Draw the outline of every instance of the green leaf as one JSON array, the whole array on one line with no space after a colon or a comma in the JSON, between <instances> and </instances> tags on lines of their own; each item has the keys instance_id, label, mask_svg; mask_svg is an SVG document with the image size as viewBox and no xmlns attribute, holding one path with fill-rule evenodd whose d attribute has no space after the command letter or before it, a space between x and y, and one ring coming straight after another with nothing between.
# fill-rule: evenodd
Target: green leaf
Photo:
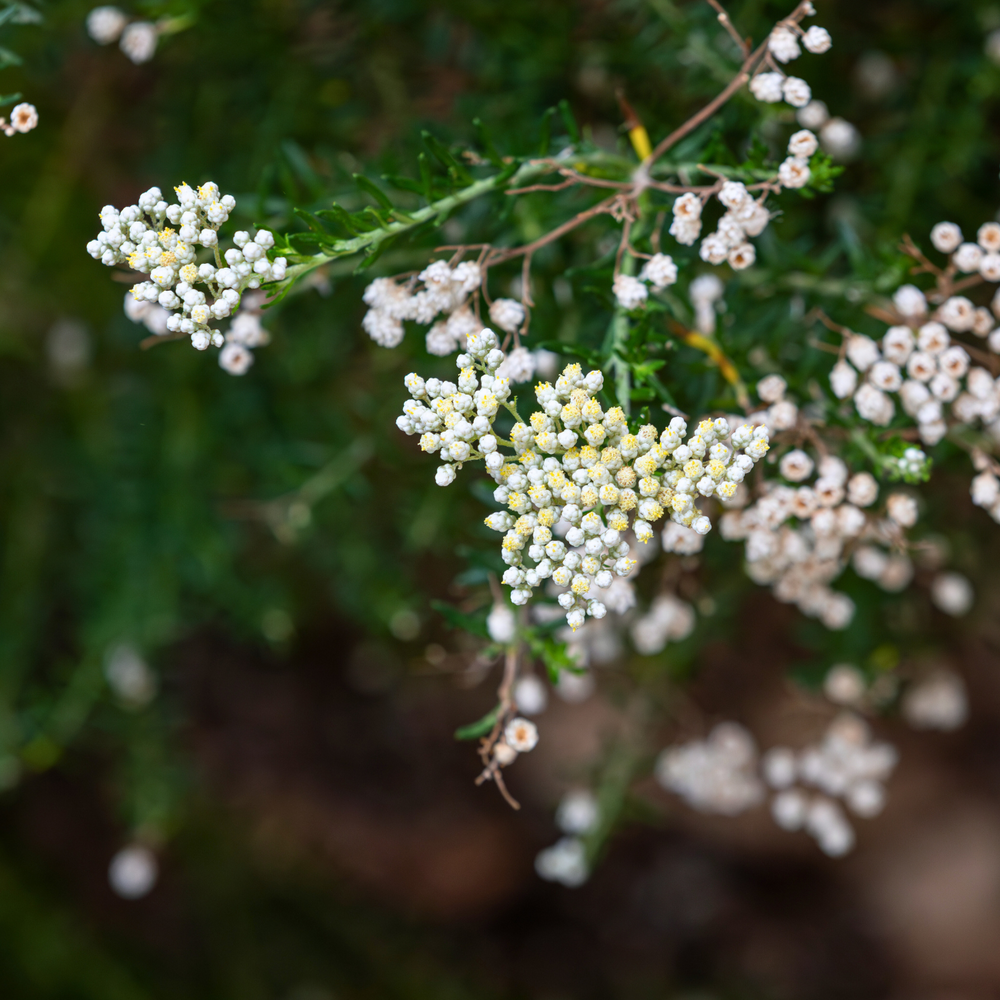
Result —
<instances>
[{"instance_id":1,"label":"green leaf","mask_svg":"<svg viewBox=\"0 0 1000 1000\"><path fill-rule=\"evenodd\" d=\"M421 135L430 152L442 165L453 179L463 186L473 183L473 178L464 165L452 154L450 150L431 133L425 130Z\"/></svg>"},{"instance_id":2,"label":"green leaf","mask_svg":"<svg viewBox=\"0 0 1000 1000\"><path fill-rule=\"evenodd\" d=\"M23 61L17 54L5 48L0 47L0 69L12 66L21 65Z\"/></svg>"},{"instance_id":3,"label":"green leaf","mask_svg":"<svg viewBox=\"0 0 1000 1000\"><path fill-rule=\"evenodd\" d=\"M406 191L420 195L424 192L424 188L421 183L408 178L397 175L387 174L382 174L382 180L398 190Z\"/></svg>"},{"instance_id":4,"label":"green leaf","mask_svg":"<svg viewBox=\"0 0 1000 1000\"><path fill-rule=\"evenodd\" d=\"M354 237L359 235L359 231L356 227L350 214L340 206L335 203L328 209L319 209L314 214L318 217L342 228L346 233L348 237Z\"/></svg>"},{"instance_id":5,"label":"green leaf","mask_svg":"<svg viewBox=\"0 0 1000 1000\"><path fill-rule=\"evenodd\" d=\"M433 181L433 176L430 161L426 153L422 152L418 156L418 160L421 176L424 197L428 204L432 203L435 199Z\"/></svg>"},{"instance_id":6,"label":"green leaf","mask_svg":"<svg viewBox=\"0 0 1000 1000\"><path fill-rule=\"evenodd\" d=\"M768 147L761 139L759 135L755 132L752 137L750 146L747 152L747 156L742 166L751 169L764 169L769 162L770 153Z\"/></svg>"},{"instance_id":7,"label":"green leaf","mask_svg":"<svg viewBox=\"0 0 1000 1000\"><path fill-rule=\"evenodd\" d=\"M552 118L557 112L557 108L551 107L544 112L542 117L541 130L539 145L539 156L547 156L549 151L551 134L551 122Z\"/></svg>"},{"instance_id":8,"label":"green leaf","mask_svg":"<svg viewBox=\"0 0 1000 1000\"><path fill-rule=\"evenodd\" d=\"M355 269L354 273L358 274L366 270L376 263L383 253L393 243L393 237L390 236L369 247L365 255Z\"/></svg>"},{"instance_id":9,"label":"green leaf","mask_svg":"<svg viewBox=\"0 0 1000 1000\"><path fill-rule=\"evenodd\" d=\"M569 654L565 643L558 642L549 636L539 637L533 637L529 635L528 640L532 653L543 661L550 680L553 684L557 683L562 670L580 671L576 663Z\"/></svg>"},{"instance_id":10,"label":"green leaf","mask_svg":"<svg viewBox=\"0 0 1000 1000\"><path fill-rule=\"evenodd\" d=\"M486 623L486 608L482 609L482 613L468 614L460 611L456 608L444 602L433 600L430 605L439 612L448 624L453 628L457 628L489 639Z\"/></svg>"},{"instance_id":11,"label":"green leaf","mask_svg":"<svg viewBox=\"0 0 1000 1000\"><path fill-rule=\"evenodd\" d=\"M473 120L473 125L476 132L478 142L490 163L498 167L503 165L502 158L494 146L482 121L478 117Z\"/></svg>"},{"instance_id":12,"label":"green leaf","mask_svg":"<svg viewBox=\"0 0 1000 1000\"><path fill-rule=\"evenodd\" d=\"M394 207L393 203L383 191L373 182L362 174L354 173L353 178L358 186L365 192L375 199L382 208L391 212Z\"/></svg>"},{"instance_id":13,"label":"green leaf","mask_svg":"<svg viewBox=\"0 0 1000 1000\"><path fill-rule=\"evenodd\" d=\"M568 100L564 99L559 102L558 107L568 134L573 145L578 145L580 141L580 134L578 126L569 104Z\"/></svg>"},{"instance_id":14,"label":"green leaf","mask_svg":"<svg viewBox=\"0 0 1000 1000\"><path fill-rule=\"evenodd\" d=\"M23 93L17 92L10 95L0 95L0 106L4 106L8 104L11 104L21 99Z\"/></svg>"},{"instance_id":15,"label":"green leaf","mask_svg":"<svg viewBox=\"0 0 1000 1000\"><path fill-rule=\"evenodd\" d=\"M321 220L311 213L303 209L296 207L294 210L294 214L304 221L312 232L328 235L328 231Z\"/></svg>"},{"instance_id":16,"label":"green leaf","mask_svg":"<svg viewBox=\"0 0 1000 1000\"><path fill-rule=\"evenodd\" d=\"M480 738L488 734L494 727L500 715L502 705L498 705L476 722L457 728L453 736L457 740L472 740Z\"/></svg>"},{"instance_id":17,"label":"green leaf","mask_svg":"<svg viewBox=\"0 0 1000 1000\"><path fill-rule=\"evenodd\" d=\"M636 378L641 379L646 379L665 365L666 361L662 359L658 359L635 364L631 366Z\"/></svg>"}]
</instances>

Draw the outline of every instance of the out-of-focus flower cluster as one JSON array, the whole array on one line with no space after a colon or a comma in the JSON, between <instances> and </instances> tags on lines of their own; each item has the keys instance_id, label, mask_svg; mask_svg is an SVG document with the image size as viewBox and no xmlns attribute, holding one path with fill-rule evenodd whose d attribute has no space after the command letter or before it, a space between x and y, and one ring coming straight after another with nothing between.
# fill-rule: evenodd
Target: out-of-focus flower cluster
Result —
<instances>
[{"instance_id":1,"label":"out-of-focus flower cluster","mask_svg":"<svg viewBox=\"0 0 1000 1000\"><path fill-rule=\"evenodd\" d=\"M899 755L890 744L873 742L868 724L857 714L843 713L833 720L819 743L798 751L776 746L760 757L754 737L743 727L731 721L717 725L705 740L697 740L663 750L656 764L656 776L664 788L682 797L690 806L702 812L733 816L762 803L772 791L771 812L777 824L787 830L806 829L829 856L841 856L854 846L855 834L838 800L842 800L856 816L868 818L880 813L885 803L884 785L895 766Z\"/></svg>"},{"instance_id":2,"label":"out-of-focus flower cluster","mask_svg":"<svg viewBox=\"0 0 1000 1000\"><path fill-rule=\"evenodd\" d=\"M209 182L195 190L185 184L176 188L178 204L168 204L157 187L144 192L136 203L120 210L108 205L101 212L103 231L86 246L91 256L108 266L123 265L150 277L134 285L126 302L126 313L156 334L188 334L195 349L204 350L212 345L223 348L222 366L233 374L242 374L250 364L248 349L266 342L261 330L250 330L252 320L235 318L228 339L210 324L227 317L239 306L244 290L259 288L262 283L282 280L286 273L286 258L267 259L275 240L270 232L260 229L252 239L248 231L234 234L235 246L220 254L218 231L236 205L232 195L221 196L217 186ZM198 261L199 247L212 253L215 263Z\"/></svg>"},{"instance_id":3,"label":"out-of-focus flower cluster","mask_svg":"<svg viewBox=\"0 0 1000 1000\"><path fill-rule=\"evenodd\" d=\"M151 60L155 53L160 35L164 27L164 23L155 23L143 20L134 20L130 22L129 17L117 7L105 5L91 10L86 19L86 28L90 37L100 45L108 45L118 40L121 51L135 64L142 64Z\"/></svg>"}]
</instances>

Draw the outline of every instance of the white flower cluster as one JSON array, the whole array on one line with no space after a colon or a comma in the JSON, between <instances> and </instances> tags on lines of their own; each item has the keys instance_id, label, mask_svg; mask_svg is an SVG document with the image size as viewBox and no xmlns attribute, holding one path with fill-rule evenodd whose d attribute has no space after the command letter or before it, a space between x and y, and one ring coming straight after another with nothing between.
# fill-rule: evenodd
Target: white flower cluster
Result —
<instances>
[{"instance_id":1,"label":"white flower cluster","mask_svg":"<svg viewBox=\"0 0 1000 1000\"><path fill-rule=\"evenodd\" d=\"M884 786L899 759L896 749L889 744L872 742L869 726L858 715L843 713L832 721L820 743L797 752L787 747L773 747L760 758L753 736L743 727L731 721L717 725L706 739L664 749L656 763L656 777L664 788L681 796L694 808L703 812L734 816L765 801L768 785L775 793L770 806L775 823L787 830L806 829L816 840L822 851L831 856L842 856L854 846L855 834L837 799L842 799L856 816L868 818L879 814L886 803Z\"/></svg>"},{"instance_id":2,"label":"white flower cluster","mask_svg":"<svg viewBox=\"0 0 1000 1000\"><path fill-rule=\"evenodd\" d=\"M452 269L445 261L434 261L415 277L401 282L393 278L377 278L369 285L363 296L365 303L370 307L363 320L363 330L382 347L394 348L401 342L404 334L403 321L410 320L424 325L433 324L426 337L427 352L439 356L446 356L458 350L468 334L477 333L484 328L467 302L470 294L480 287L482 277L479 265L473 262L462 262ZM511 316L501 310L502 318L509 321ZM442 313L446 317L435 322Z\"/></svg>"},{"instance_id":3,"label":"white flower cluster","mask_svg":"<svg viewBox=\"0 0 1000 1000\"><path fill-rule=\"evenodd\" d=\"M842 713L832 721L820 743L797 752L785 747L774 747L762 758L762 771L768 784L778 792L771 804L772 815L780 827L789 830L805 829L816 839L821 849L830 856L842 856L854 846L855 834L837 800L842 799L852 813L863 818L870 818L880 813L885 805L885 784L898 762L898 753L891 744L873 742L868 724L854 713ZM820 795L811 795L796 783L819 790Z\"/></svg>"},{"instance_id":4,"label":"white flower cluster","mask_svg":"<svg viewBox=\"0 0 1000 1000\"><path fill-rule=\"evenodd\" d=\"M714 232L704 238L699 251L702 259L714 265L728 262L736 271L748 267L755 262L755 248L747 239L760 235L770 220L770 214L761 201L755 200L743 183L736 181L725 181L716 196L726 209ZM698 195L688 193L676 198L673 207L673 221L669 231L683 245L693 245L699 237L702 227L702 201Z\"/></svg>"},{"instance_id":5,"label":"white flower cluster","mask_svg":"<svg viewBox=\"0 0 1000 1000\"><path fill-rule=\"evenodd\" d=\"M705 740L697 740L665 749L656 760L655 777L664 788L680 796L692 807L702 812L734 816L762 802L765 796L765 788L757 772L758 757L756 744L752 735L743 727L731 721L716 726Z\"/></svg>"},{"instance_id":6,"label":"white flower cluster","mask_svg":"<svg viewBox=\"0 0 1000 1000\"><path fill-rule=\"evenodd\" d=\"M774 28L768 40L769 57L784 65L801 55L800 41L811 54L823 54L831 48L832 40L828 30L815 25L804 31L796 24L781 24ZM776 103L783 100L794 107L802 108L809 104L812 94L807 83L800 78L788 76L776 69L772 71L758 72L750 82L750 90L757 100L767 103Z\"/></svg>"},{"instance_id":7,"label":"white flower cluster","mask_svg":"<svg viewBox=\"0 0 1000 1000\"><path fill-rule=\"evenodd\" d=\"M33 104L21 102L12 109L9 122L4 117L0 117L0 129L9 137L19 133L26 133L32 130L37 126L39 118L37 110Z\"/></svg>"},{"instance_id":8,"label":"white flower cluster","mask_svg":"<svg viewBox=\"0 0 1000 1000\"><path fill-rule=\"evenodd\" d=\"M677 266L670 255L658 253L645 262L638 278L624 274L618 274L614 280L612 290L619 305L629 311L640 308L648 298L648 284L653 286L654 290L660 291L676 282L678 273Z\"/></svg>"},{"instance_id":9,"label":"white flower cluster","mask_svg":"<svg viewBox=\"0 0 1000 1000\"><path fill-rule=\"evenodd\" d=\"M91 10L86 19L87 32L94 41L101 45L106 45L120 39L120 49L134 64L141 64L151 60L156 50L160 29L157 24L145 21L134 21L129 23L127 15L114 6L101 6Z\"/></svg>"},{"instance_id":10,"label":"white flower cluster","mask_svg":"<svg viewBox=\"0 0 1000 1000\"><path fill-rule=\"evenodd\" d=\"M691 605L668 592L657 596L653 601L648 612L633 623L630 630L633 644L640 654L649 656L659 654L670 641L678 642L688 637L695 627L695 612ZM690 529L671 523L664 532L665 537L671 529L689 532L701 542L702 538Z\"/></svg>"},{"instance_id":11,"label":"white flower cluster","mask_svg":"<svg viewBox=\"0 0 1000 1000\"><path fill-rule=\"evenodd\" d=\"M814 133L807 129L802 129L791 136L788 145L788 156L779 167L779 181L784 188L795 189L803 187L809 182L811 175L809 160L817 150L819 143Z\"/></svg>"},{"instance_id":12,"label":"white flower cluster","mask_svg":"<svg viewBox=\"0 0 1000 1000\"><path fill-rule=\"evenodd\" d=\"M244 290L259 288L262 283L282 280L286 273L286 258L268 259L268 251L274 244L272 233L260 229L252 239L247 231L234 234L235 247L225 250L225 264L220 253L218 231L236 205L232 195L221 196L216 184L208 183L195 190L184 184L175 189L179 203L168 205L158 187L142 193L136 205L125 206L120 212L110 205L100 211L103 231L86 247L91 256L109 266L127 264L131 269L149 275L149 280L138 283L131 289L132 303L126 303L126 312L159 333L149 321L154 314L140 304L157 305L168 312L166 332L188 334L194 347L202 351L210 345L223 346L223 335L209 325L230 315L239 304ZM198 247L212 251L216 263L197 263Z\"/></svg>"},{"instance_id":13,"label":"white flower cluster","mask_svg":"<svg viewBox=\"0 0 1000 1000\"><path fill-rule=\"evenodd\" d=\"M856 610L850 598L828 586L845 569L845 548L875 531L862 509L876 502L878 486L871 474L862 472L848 478L847 466L836 456L825 456L817 466L807 453L797 449L785 453L778 466L783 477L801 483L819 471L813 484L794 487L769 483L764 494L750 508L725 512L720 522L720 531L727 540L744 540L748 575L758 584L771 586L778 600L795 604L806 614L820 619L830 630L847 628ZM787 523L793 519L799 522L796 528ZM891 532L874 535L881 539Z\"/></svg>"},{"instance_id":14,"label":"white flower cluster","mask_svg":"<svg viewBox=\"0 0 1000 1000\"><path fill-rule=\"evenodd\" d=\"M585 846L580 837L595 828L599 819L599 809L593 794L585 789L568 792L561 800L556 812L556 824L565 835L554 845L541 851L535 858L535 868L538 875L545 880L557 882L571 888L581 886L590 875Z\"/></svg>"},{"instance_id":15,"label":"white flower cluster","mask_svg":"<svg viewBox=\"0 0 1000 1000\"><path fill-rule=\"evenodd\" d=\"M504 535L502 555L509 568L504 576L515 605L527 604L535 587L550 579L564 591L557 596L573 629L583 624L586 615L603 618L608 608L590 594L592 588L609 588L615 574L626 577L634 564L620 535L631 525L640 543L653 537L652 523L670 512L671 519L704 535L712 524L696 505L698 497L730 499L754 463L769 451L767 428L744 425L732 429L726 418L702 421L684 444L687 422L677 416L661 434L651 424L630 435L623 410L616 406L605 412L596 396L603 386L603 374L597 370L584 375L579 365L568 365L555 383L541 382L534 389L541 408L526 423L517 419L508 442L497 436L492 427L501 406L509 408L510 382L495 374L505 359L494 333L486 329L467 337L468 353L458 356L458 384L410 375L403 381L412 395L396 425L407 434L421 434L420 447L444 459L435 476L439 485L450 485L463 462L482 458L497 487L493 497L510 510L489 515L486 524ZM553 537L553 528L565 523L565 542ZM504 456L499 446L512 447L515 456Z\"/></svg>"},{"instance_id":16,"label":"white flower cluster","mask_svg":"<svg viewBox=\"0 0 1000 1000\"><path fill-rule=\"evenodd\" d=\"M992 350L1000 350L1000 331L993 331L993 318L988 309L976 307L964 296L952 296L929 318L925 295L911 284L898 288L893 301L903 323L889 327L879 343L864 335L850 334L846 344L846 359L838 361L830 372L831 389L839 399L852 397L859 416L878 426L887 426L896 414L893 397L897 395L905 412L916 421L922 442L933 446L946 435L949 421L961 424L984 423L996 439L1000 437L1000 384L985 367L972 366L968 352L959 343L953 342L949 332L970 332L986 338Z\"/></svg>"}]
</instances>

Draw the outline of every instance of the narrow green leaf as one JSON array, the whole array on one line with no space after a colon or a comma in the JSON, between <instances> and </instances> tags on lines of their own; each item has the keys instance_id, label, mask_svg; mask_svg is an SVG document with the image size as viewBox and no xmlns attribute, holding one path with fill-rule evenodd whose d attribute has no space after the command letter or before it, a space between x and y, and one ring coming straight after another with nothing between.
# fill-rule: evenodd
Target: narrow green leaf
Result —
<instances>
[{"instance_id":1,"label":"narrow green leaf","mask_svg":"<svg viewBox=\"0 0 1000 1000\"><path fill-rule=\"evenodd\" d=\"M572 143L576 146L580 141L580 134L578 126L567 99L562 99L558 105L560 113Z\"/></svg>"},{"instance_id":2,"label":"narrow green leaf","mask_svg":"<svg viewBox=\"0 0 1000 1000\"><path fill-rule=\"evenodd\" d=\"M369 248L362 260L355 269L354 273L357 274L366 270L376 263L386 249L390 246L393 241L393 237L388 237Z\"/></svg>"},{"instance_id":3,"label":"narrow green leaf","mask_svg":"<svg viewBox=\"0 0 1000 1000\"><path fill-rule=\"evenodd\" d=\"M426 153L421 152L418 157L418 161L420 170L424 196L429 205L434 201L433 176L430 161Z\"/></svg>"},{"instance_id":4,"label":"narrow green leaf","mask_svg":"<svg viewBox=\"0 0 1000 1000\"><path fill-rule=\"evenodd\" d=\"M328 209L321 209L316 211L315 215L340 227L346 232L349 237L357 236L359 231L355 226L349 213L340 206L335 203Z\"/></svg>"},{"instance_id":5,"label":"narrow green leaf","mask_svg":"<svg viewBox=\"0 0 1000 1000\"><path fill-rule=\"evenodd\" d=\"M392 202L384 192L373 182L362 174L355 173L353 178L359 187L365 192L375 199L382 208L391 211L394 207Z\"/></svg>"},{"instance_id":6,"label":"narrow green leaf","mask_svg":"<svg viewBox=\"0 0 1000 1000\"><path fill-rule=\"evenodd\" d=\"M420 195L424 193L424 187L421 183L408 178L397 175L387 174L382 174L382 180L398 190L406 191Z\"/></svg>"},{"instance_id":7,"label":"narrow green leaf","mask_svg":"<svg viewBox=\"0 0 1000 1000\"><path fill-rule=\"evenodd\" d=\"M455 180L463 185L472 184L473 178L465 166L456 158L452 152L431 133L425 130L421 134L424 141L432 155L438 160Z\"/></svg>"},{"instance_id":8,"label":"narrow green leaf","mask_svg":"<svg viewBox=\"0 0 1000 1000\"><path fill-rule=\"evenodd\" d=\"M557 112L556 107L550 107L544 113L542 117L541 128L541 132L539 144L539 156L545 156L549 153L551 134L551 122L553 117Z\"/></svg>"},{"instance_id":9,"label":"narrow green leaf","mask_svg":"<svg viewBox=\"0 0 1000 1000\"><path fill-rule=\"evenodd\" d=\"M312 213L297 207L294 210L294 214L304 221L309 227L314 232L326 235L328 232L321 219L319 219Z\"/></svg>"},{"instance_id":10,"label":"narrow green leaf","mask_svg":"<svg viewBox=\"0 0 1000 1000\"><path fill-rule=\"evenodd\" d=\"M473 126L474 126L479 144L490 163L497 167L502 166L502 158L494 146L482 121L478 117L473 120Z\"/></svg>"},{"instance_id":11,"label":"narrow green leaf","mask_svg":"<svg viewBox=\"0 0 1000 1000\"><path fill-rule=\"evenodd\" d=\"M5 68L10 66L21 65L23 61L17 54L5 48L0 48L0 68Z\"/></svg>"},{"instance_id":12,"label":"narrow green leaf","mask_svg":"<svg viewBox=\"0 0 1000 1000\"><path fill-rule=\"evenodd\" d=\"M472 740L480 738L486 735L492 730L500 715L501 705L497 704L491 711L475 722L459 728L455 731L454 738L458 740Z\"/></svg>"},{"instance_id":13,"label":"narrow green leaf","mask_svg":"<svg viewBox=\"0 0 1000 1000\"><path fill-rule=\"evenodd\" d=\"M437 610L451 627L462 629L476 635L489 638L486 622L486 611L484 607L481 614L472 615L461 612L456 608L444 602L433 600L430 605Z\"/></svg>"}]
</instances>

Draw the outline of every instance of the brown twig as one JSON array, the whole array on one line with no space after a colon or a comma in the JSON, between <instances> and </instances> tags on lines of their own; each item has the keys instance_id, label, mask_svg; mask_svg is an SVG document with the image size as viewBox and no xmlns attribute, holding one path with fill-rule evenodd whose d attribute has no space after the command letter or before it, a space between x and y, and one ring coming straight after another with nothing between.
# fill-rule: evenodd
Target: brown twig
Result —
<instances>
[{"instance_id":1,"label":"brown twig","mask_svg":"<svg viewBox=\"0 0 1000 1000\"><path fill-rule=\"evenodd\" d=\"M706 0L709 4L717 13L719 22L727 31L740 50L745 60L750 54L750 46L748 40L743 39L736 30L725 10L717 0Z\"/></svg>"},{"instance_id":2,"label":"brown twig","mask_svg":"<svg viewBox=\"0 0 1000 1000\"><path fill-rule=\"evenodd\" d=\"M642 167L648 172L653 163L680 140L695 129L713 114L733 96L741 87L749 81L760 63L769 56L768 42L766 38L758 48L747 54L738 73L720 94L699 111L662 140L642 163ZM796 25L806 14L811 7L809 0L803 0L790 15L778 24Z\"/></svg>"}]
</instances>

